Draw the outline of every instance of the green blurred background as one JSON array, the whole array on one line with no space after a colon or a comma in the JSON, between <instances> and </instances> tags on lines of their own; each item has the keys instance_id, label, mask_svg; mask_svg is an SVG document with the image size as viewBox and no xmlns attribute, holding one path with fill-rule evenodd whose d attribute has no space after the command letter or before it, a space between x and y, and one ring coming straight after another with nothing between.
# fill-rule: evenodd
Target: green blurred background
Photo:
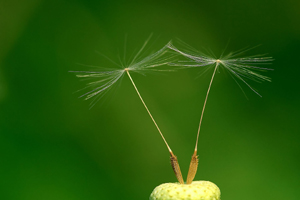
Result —
<instances>
[{"instance_id":1,"label":"green blurred background","mask_svg":"<svg viewBox=\"0 0 300 200\"><path fill-rule=\"evenodd\" d=\"M158 1L143 1L25 0L0 0L0 160L0 200L51 200L148 199L152 190L161 183L177 181L170 166L168 152L127 77L108 97L89 110L89 102L78 98L82 93L73 93L84 87L84 82L79 81L69 70L87 70L80 63L108 67L114 66L94 51L98 51L115 60L124 53L123 49L126 35L127 58L140 47L148 36L153 32L152 49L156 51L172 39L179 38L197 49L208 48L219 55L229 42L227 52L262 44L246 55L266 53L276 58L271 67L276 70L267 74L274 82L259 84L250 82L264 97L259 97L243 85L248 101L231 77L221 71L215 76L203 123L199 146L199 168L195 180L210 180L220 187L223 200L250 200L265 199L280 200L285 199L294 200L299 199L300 178L299 115L299 90L300 0L266 0ZM185 70L168 74L132 75L145 100L174 152L178 157L184 177L187 173L190 159L193 152L198 122L211 72L196 79L198 70Z\"/></svg>"}]
</instances>

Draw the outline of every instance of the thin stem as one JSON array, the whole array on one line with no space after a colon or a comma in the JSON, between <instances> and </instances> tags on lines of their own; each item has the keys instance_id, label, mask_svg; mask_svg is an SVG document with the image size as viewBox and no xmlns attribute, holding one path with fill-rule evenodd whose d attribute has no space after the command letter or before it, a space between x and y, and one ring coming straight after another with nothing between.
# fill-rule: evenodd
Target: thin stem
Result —
<instances>
[{"instance_id":1,"label":"thin stem","mask_svg":"<svg viewBox=\"0 0 300 200\"><path fill-rule=\"evenodd\" d=\"M129 78L130 78L131 82L133 85L139 97L148 113L156 127L161 136L169 151L171 153L172 151L163 135L161 131L153 117L145 103L136 86L129 72L129 69L126 68L125 71L126 71Z\"/></svg>"},{"instance_id":2,"label":"thin stem","mask_svg":"<svg viewBox=\"0 0 300 200\"><path fill-rule=\"evenodd\" d=\"M152 120L161 136L167 147L171 156L170 158L171 162L171 165L176 177L180 184L184 184L183 178L182 175L178 161L177 157L174 155L171 149L165 139L162 133L153 117L145 103L136 86L129 72L129 69L127 68L125 68L125 70L133 85L139 97L147 111Z\"/></svg>"},{"instance_id":3,"label":"thin stem","mask_svg":"<svg viewBox=\"0 0 300 200\"><path fill-rule=\"evenodd\" d=\"M197 135L196 143L194 153L193 153L189 168L186 184L191 184L196 174L198 166L198 161L197 148L200 131L202 121L204 112L206 105L208 97L213 80L216 72L216 70L218 66L221 61L220 60L216 60L216 65L211 79L204 103L200 119Z\"/></svg>"},{"instance_id":4,"label":"thin stem","mask_svg":"<svg viewBox=\"0 0 300 200\"><path fill-rule=\"evenodd\" d=\"M213 74L210 82L209 87L207 91L206 97L204 103L201 115L198 129L196 143L195 147L195 151L197 151L197 148L199 137L201 126L204 113L207 101L211 86L216 72L216 70L218 66L221 61L219 60L216 61L216 66L215 66Z\"/></svg>"},{"instance_id":5,"label":"thin stem","mask_svg":"<svg viewBox=\"0 0 300 200\"><path fill-rule=\"evenodd\" d=\"M172 151L162 133L153 117L145 103L136 86L129 72L129 69L127 68L125 68L125 70L133 85L139 97L148 113L156 127L166 145L168 149L171 156L170 158L171 162L171 165L177 179L180 183L180 184L184 184L183 178L182 175L178 161L177 157L174 155Z\"/></svg>"}]
</instances>

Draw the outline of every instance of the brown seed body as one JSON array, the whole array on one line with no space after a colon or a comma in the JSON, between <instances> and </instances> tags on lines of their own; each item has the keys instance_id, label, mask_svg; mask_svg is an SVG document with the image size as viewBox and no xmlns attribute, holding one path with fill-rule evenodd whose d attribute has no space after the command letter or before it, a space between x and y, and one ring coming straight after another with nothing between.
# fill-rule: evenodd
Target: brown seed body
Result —
<instances>
[{"instance_id":1,"label":"brown seed body","mask_svg":"<svg viewBox=\"0 0 300 200\"><path fill-rule=\"evenodd\" d=\"M191 160L189 169L187 179L186 184L191 184L196 174L198 166L198 159L197 150L195 150Z\"/></svg>"},{"instance_id":2,"label":"brown seed body","mask_svg":"<svg viewBox=\"0 0 300 200\"><path fill-rule=\"evenodd\" d=\"M171 162L171 165L175 174L176 177L180 184L184 184L183 178L182 175L178 161L177 157L174 155L172 151L170 152L171 156L170 158Z\"/></svg>"}]
</instances>

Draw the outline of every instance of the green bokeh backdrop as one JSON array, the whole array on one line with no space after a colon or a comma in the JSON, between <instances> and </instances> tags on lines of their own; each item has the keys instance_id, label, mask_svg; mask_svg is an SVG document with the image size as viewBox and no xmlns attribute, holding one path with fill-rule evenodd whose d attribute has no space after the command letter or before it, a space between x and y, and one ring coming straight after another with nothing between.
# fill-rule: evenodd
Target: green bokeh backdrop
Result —
<instances>
[{"instance_id":1,"label":"green bokeh backdrop","mask_svg":"<svg viewBox=\"0 0 300 200\"><path fill-rule=\"evenodd\" d=\"M276 58L271 67L276 69L268 74L274 82L261 84L251 83L264 97L259 97L244 86L248 101L233 80L223 72L218 73L213 84L203 123L199 146L199 167L196 180L211 180L220 187L223 200L252 200L265 199L280 200L284 199L297 200L300 186L299 103L299 88L300 2L295 0L266 0L158 1L145 1L21 0L0 0L0 7L0 166L0 200L82 200L111 199L148 199L153 188L161 183L177 181L169 165L169 153L126 76L115 91L99 102L93 109L89 110L89 102L77 98L81 93L73 93L85 86L69 70L86 70L79 63L108 67L113 64L95 52L98 51L115 60L124 53L125 36L127 35L126 50L127 59L140 47L152 32L151 49L158 50L170 40L178 38L198 49L210 49L219 55L228 43L227 52L262 44L248 55L266 53ZM186 176L195 141L198 121L209 81L210 73L196 79L198 71L194 69L165 74L132 75L144 98L174 152L178 157L184 177Z\"/></svg>"}]
</instances>

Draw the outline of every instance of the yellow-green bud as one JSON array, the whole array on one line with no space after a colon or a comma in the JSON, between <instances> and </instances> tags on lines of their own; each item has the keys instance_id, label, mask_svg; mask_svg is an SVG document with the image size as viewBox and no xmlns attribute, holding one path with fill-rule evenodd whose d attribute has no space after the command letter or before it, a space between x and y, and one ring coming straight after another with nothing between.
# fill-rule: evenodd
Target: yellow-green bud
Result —
<instances>
[{"instance_id":1,"label":"yellow-green bud","mask_svg":"<svg viewBox=\"0 0 300 200\"><path fill-rule=\"evenodd\" d=\"M220 200L220 189L214 183L207 181L194 181L190 184L169 183L165 183L158 186L154 189L150 196L150 200Z\"/></svg>"}]
</instances>

